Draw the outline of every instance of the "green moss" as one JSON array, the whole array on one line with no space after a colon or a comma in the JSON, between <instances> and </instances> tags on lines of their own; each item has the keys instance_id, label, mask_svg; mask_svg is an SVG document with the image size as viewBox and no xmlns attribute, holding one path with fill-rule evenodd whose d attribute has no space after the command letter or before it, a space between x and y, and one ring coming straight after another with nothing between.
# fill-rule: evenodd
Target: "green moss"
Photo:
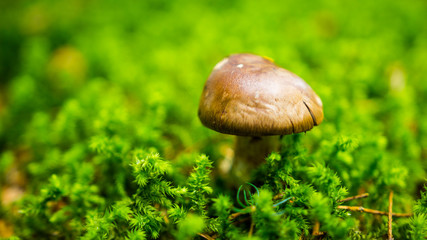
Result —
<instances>
[{"instance_id":1,"label":"green moss","mask_svg":"<svg viewBox=\"0 0 427 240\"><path fill-rule=\"evenodd\" d=\"M343 3L338 1L226 1L122 1L119 6L113 1L41 1L0 4L0 47L0 238L31 239L203 239L207 236L222 239L373 239L387 236L387 217L342 210L338 206L346 205L388 211L390 190L394 192L393 213L414 213L410 218L393 218L394 239L424 239L427 226L426 160L427 152L427 81L427 30L424 24L427 6L423 1L356 1ZM306 133L283 136L278 151L270 154L262 165L247 174L254 177L240 191L225 173L233 158L233 137L205 129L197 118L197 107L204 82L215 64L227 54L248 52L266 56L305 79L322 99L325 115L325 122ZM339 200L366 192L370 197L344 202Z\"/></svg>"}]
</instances>

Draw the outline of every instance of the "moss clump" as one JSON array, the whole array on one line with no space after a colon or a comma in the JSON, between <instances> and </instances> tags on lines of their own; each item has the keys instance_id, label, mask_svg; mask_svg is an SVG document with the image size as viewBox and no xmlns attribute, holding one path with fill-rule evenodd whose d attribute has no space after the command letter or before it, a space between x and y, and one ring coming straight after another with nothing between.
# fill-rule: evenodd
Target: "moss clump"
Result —
<instances>
[{"instance_id":1,"label":"moss clump","mask_svg":"<svg viewBox=\"0 0 427 240\"><path fill-rule=\"evenodd\" d=\"M320 239L381 239L388 235L388 216L347 210L355 206L387 212L390 192L394 192L393 213L412 213L411 217L393 217L392 231L394 239L424 239L427 229L426 161L427 151L427 81L427 30L424 25L427 6L423 1L399 2L379 1L327 2L317 0L307 3L291 0L279 3L271 1L122 1L119 6L111 1L59 1L41 0L33 2L0 3L0 193L0 237L15 239ZM300 75L323 98L325 122L308 133L282 137L279 151L270 154L261 167L249 173L253 187L243 186L239 194L222 174L233 158L233 138L203 128L197 117L197 109L204 82L214 64L228 54L246 52L271 57L280 65ZM341 200L367 192L369 197L346 201Z\"/></svg>"}]
</instances>

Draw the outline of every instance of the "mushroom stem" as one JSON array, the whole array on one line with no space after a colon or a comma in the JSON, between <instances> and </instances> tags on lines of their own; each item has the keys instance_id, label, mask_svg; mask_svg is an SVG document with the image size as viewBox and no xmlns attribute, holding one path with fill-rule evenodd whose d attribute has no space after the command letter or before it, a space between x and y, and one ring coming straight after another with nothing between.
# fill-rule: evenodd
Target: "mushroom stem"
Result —
<instances>
[{"instance_id":1,"label":"mushroom stem","mask_svg":"<svg viewBox=\"0 0 427 240\"><path fill-rule=\"evenodd\" d=\"M235 149L233 165L231 169L232 175L237 180L242 183L249 181L251 176L251 171L257 168L264 162L266 157L273 151L278 151L280 143L278 136L249 137L237 136L235 144Z\"/></svg>"}]
</instances>

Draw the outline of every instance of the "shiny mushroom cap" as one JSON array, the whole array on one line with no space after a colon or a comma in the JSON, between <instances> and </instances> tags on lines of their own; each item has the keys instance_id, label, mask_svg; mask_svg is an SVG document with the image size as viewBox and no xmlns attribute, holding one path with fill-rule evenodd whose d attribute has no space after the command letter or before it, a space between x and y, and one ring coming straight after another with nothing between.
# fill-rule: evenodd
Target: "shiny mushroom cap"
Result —
<instances>
[{"instance_id":1,"label":"shiny mushroom cap","mask_svg":"<svg viewBox=\"0 0 427 240\"><path fill-rule=\"evenodd\" d=\"M205 85L200 101L198 114L201 121L206 127L222 133L243 136L253 136L284 135L308 131L315 126L320 124L323 119L323 109L321 100L306 82L293 73L276 65L267 59L262 57L250 54L234 54L220 61L214 68Z\"/></svg>"}]
</instances>

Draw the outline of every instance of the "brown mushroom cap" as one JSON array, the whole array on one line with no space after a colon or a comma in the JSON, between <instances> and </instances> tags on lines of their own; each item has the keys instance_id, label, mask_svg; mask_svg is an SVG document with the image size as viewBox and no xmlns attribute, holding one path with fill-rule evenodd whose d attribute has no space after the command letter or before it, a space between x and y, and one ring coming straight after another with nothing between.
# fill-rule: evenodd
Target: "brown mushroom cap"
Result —
<instances>
[{"instance_id":1,"label":"brown mushroom cap","mask_svg":"<svg viewBox=\"0 0 427 240\"><path fill-rule=\"evenodd\" d=\"M281 68L265 58L250 54L234 54L222 60L215 66L204 87L199 106L199 117L202 123L207 127L222 133L245 136L285 135L307 131L323 121L323 110L321 100L306 82L288 70Z\"/></svg>"}]
</instances>

